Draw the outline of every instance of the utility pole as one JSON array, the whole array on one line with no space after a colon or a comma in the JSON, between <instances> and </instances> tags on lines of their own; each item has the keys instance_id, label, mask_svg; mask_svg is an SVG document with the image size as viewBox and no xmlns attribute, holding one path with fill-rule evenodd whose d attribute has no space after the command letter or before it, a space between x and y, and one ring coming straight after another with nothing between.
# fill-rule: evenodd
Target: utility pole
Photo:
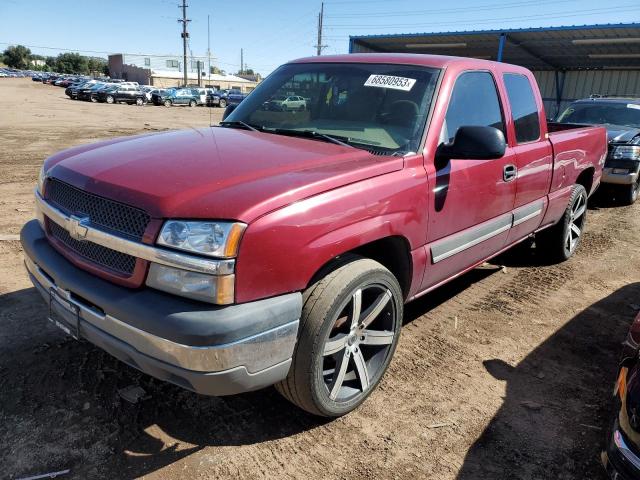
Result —
<instances>
[{"instance_id":1,"label":"utility pole","mask_svg":"<svg viewBox=\"0 0 640 480\"><path fill-rule=\"evenodd\" d=\"M183 60L184 86L186 86L188 81L187 74L187 43L189 36L187 29L187 24L190 20L186 16L186 10L187 6L186 4L186 0L182 0L182 5L178 7L182 9L182 19L178 19L179 22L182 22L183 30L181 35L183 40Z\"/></svg>"},{"instance_id":2,"label":"utility pole","mask_svg":"<svg viewBox=\"0 0 640 480\"><path fill-rule=\"evenodd\" d=\"M321 54L322 49L325 47L322 43L323 16L323 12L324 2L322 2L320 11L318 17L317 46L316 44L317 51L317 56L320 56Z\"/></svg>"},{"instance_id":3,"label":"utility pole","mask_svg":"<svg viewBox=\"0 0 640 480\"><path fill-rule=\"evenodd\" d=\"M209 86L211 83L211 60L210 39L210 15L208 15L207 18L207 38L208 46L207 50L208 68L208 74Z\"/></svg>"},{"instance_id":4,"label":"utility pole","mask_svg":"<svg viewBox=\"0 0 640 480\"><path fill-rule=\"evenodd\" d=\"M241 48L240 55L240 61L241 59L240 68L240 72L238 73L242 74L244 73L244 69L243 52L243 48Z\"/></svg>"}]
</instances>

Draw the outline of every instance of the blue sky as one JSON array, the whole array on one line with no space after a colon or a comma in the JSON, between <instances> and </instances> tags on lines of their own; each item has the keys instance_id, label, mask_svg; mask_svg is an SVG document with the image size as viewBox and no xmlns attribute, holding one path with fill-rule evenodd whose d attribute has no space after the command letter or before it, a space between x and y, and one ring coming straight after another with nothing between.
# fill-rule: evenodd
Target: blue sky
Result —
<instances>
[{"instance_id":1,"label":"blue sky","mask_svg":"<svg viewBox=\"0 0 640 480\"><path fill-rule=\"evenodd\" d=\"M455 2L420 0L329 0L325 2L324 54L348 53L348 35L395 33L453 31L480 29L529 27L640 21L640 3L636 0L506 0L459 0ZM7 43L31 45L32 52L45 55L55 55L64 49L105 57L110 53L180 54L182 50L180 32L178 0L128 0L55 2L50 0L0 0L0 49L4 49ZM190 48L194 55L205 55L207 48L207 15L211 16L211 49L217 65L228 72L236 72L240 66L240 48L244 49L246 65L265 75L289 59L315 54L317 19L321 1L312 0L239 0L235 2L212 0L188 0Z\"/></svg>"}]
</instances>

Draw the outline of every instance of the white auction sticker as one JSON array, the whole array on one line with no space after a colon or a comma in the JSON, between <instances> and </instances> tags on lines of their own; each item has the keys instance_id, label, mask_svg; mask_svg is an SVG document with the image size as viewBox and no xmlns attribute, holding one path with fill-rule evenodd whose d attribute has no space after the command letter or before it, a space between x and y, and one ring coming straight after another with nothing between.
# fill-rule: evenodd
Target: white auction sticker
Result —
<instances>
[{"instance_id":1,"label":"white auction sticker","mask_svg":"<svg viewBox=\"0 0 640 480\"><path fill-rule=\"evenodd\" d=\"M406 91L410 91L415 83L416 79L394 76L371 74L368 78L363 86L386 88Z\"/></svg>"}]
</instances>

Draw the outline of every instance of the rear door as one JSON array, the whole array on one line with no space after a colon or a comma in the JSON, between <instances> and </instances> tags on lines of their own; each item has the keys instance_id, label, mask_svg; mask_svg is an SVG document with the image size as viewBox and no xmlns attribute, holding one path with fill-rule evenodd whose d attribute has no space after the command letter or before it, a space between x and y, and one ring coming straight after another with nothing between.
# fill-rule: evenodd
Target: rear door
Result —
<instances>
[{"instance_id":1,"label":"rear door","mask_svg":"<svg viewBox=\"0 0 640 480\"><path fill-rule=\"evenodd\" d=\"M522 74L512 73L504 73L503 80L509 103L512 120L508 133L515 153L517 171L516 192L514 208L514 227L510 233L509 243L525 237L540 226L547 203L547 196L550 186L553 162L553 150L542 128L543 112L542 105L534 93L535 84L531 84L534 80Z\"/></svg>"},{"instance_id":2,"label":"rear door","mask_svg":"<svg viewBox=\"0 0 640 480\"><path fill-rule=\"evenodd\" d=\"M434 286L499 251L505 246L511 224L516 188L515 176L508 176L516 161L513 149L507 147L505 154L502 158L491 160L454 159L444 162L435 160L435 174L429 176L429 223L427 245L431 265L427 266L423 282L423 289ZM452 143L459 126L490 126L506 132L506 124L501 101L493 74L487 71L467 71L459 74L453 87L440 135L440 143Z\"/></svg>"}]
</instances>

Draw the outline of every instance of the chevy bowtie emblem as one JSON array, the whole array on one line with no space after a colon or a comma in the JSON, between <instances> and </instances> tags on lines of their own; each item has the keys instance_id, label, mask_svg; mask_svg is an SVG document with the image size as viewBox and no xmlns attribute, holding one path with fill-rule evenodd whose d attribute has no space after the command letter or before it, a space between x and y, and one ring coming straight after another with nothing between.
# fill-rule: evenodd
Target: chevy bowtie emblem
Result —
<instances>
[{"instance_id":1,"label":"chevy bowtie emblem","mask_svg":"<svg viewBox=\"0 0 640 480\"><path fill-rule=\"evenodd\" d=\"M67 229L70 235L73 239L82 241L86 237L88 230L87 225L89 222L89 217L82 217L71 215L68 220L67 225Z\"/></svg>"}]
</instances>

